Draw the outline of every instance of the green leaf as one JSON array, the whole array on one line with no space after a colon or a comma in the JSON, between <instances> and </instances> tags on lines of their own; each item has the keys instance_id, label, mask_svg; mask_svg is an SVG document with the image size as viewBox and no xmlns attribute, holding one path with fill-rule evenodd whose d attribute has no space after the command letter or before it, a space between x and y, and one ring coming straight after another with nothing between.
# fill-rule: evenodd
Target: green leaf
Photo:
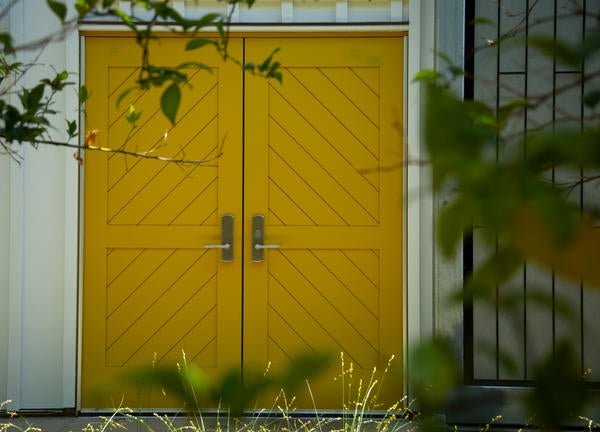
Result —
<instances>
[{"instance_id":1,"label":"green leaf","mask_svg":"<svg viewBox=\"0 0 600 432\"><path fill-rule=\"evenodd\" d=\"M12 38L11 34L7 33L0 33L0 44L2 44L4 48L3 47L3 51L6 53L13 53L14 49L12 43Z\"/></svg>"},{"instance_id":2,"label":"green leaf","mask_svg":"<svg viewBox=\"0 0 600 432\"><path fill-rule=\"evenodd\" d=\"M197 49L203 47L207 45L215 45L215 41L208 39L201 38L197 38L189 41L186 45L185 50L188 51Z\"/></svg>"},{"instance_id":3,"label":"green leaf","mask_svg":"<svg viewBox=\"0 0 600 432\"><path fill-rule=\"evenodd\" d=\"M135 127L136 122L141 118L142 113L136 111L134 106L130 105L128 113L125 117L126 121Z\"/></svg>"},{"instance_id":4,"label":"green leaf","mask_svg":"<svg viewBox=\"0 0 600 432\"><path fill-rule=\"evenodd\" d=\"M212 68L210 67L205 64L196 62L186 62L177 66L177 69L182 69L192 67L198 69L206 70L207 71L211 73L213 72ZM187 79L182 80L187 82Z\"/></svg>"},{"instance_id":5,"label":"green leaf","mask_svg":"<svg viewBox=\"0 0 600 432\"><path fill-rule=\"evenodd\" d=\"M572 47L562 41L549 37L530 37L529 42L530 44L538 49L543 53L551 57L556 58L556 60L564 64L577 67L581 65L582 59L582 54L580 49Z\"/></svg>"},{"instance_id":6,"label":"green leaf","mask_svg":"<svg viewBox=\"0 0 600 432\"><path fill-rule=\"evenodd\" d=\"M79 15L79 19L83 18L96 6L97 0L76 0L75 7Z\"/></svg>"},{"instance_id":7,"label":"green leaf","mask_svg":"<svg viewBox=\"0 0 600 432\"><path fill-rule=\"evenodd\" d=\"M501 106L499 109L498 116L500 120L504 120L508 118L513 112L520 109L529 108L533 105L527 100L523 99L516 99L512 100L506 104Z\"/></svg>"},{"instance_id":8,"label":"green leaf","mask_svg":"<svg viewBox=\"0 0 600 432\"><path fill-rule=\"evenodd\" d=\"M67 119L67 133L70 138L73 138L77 136L77 123L75 120L71 121L68 121Z\"/></svg>"},{"instance_id":9,"label":"green leaf","mask_svg":"<svg viewBox=\"0 0 600 432\"><path fill-rule=\"evenodd\" d=\"M113 379L107 382L105 390L111 390L114 388L119 388L123 383L128 384L132 384L139 388L144 389L162 388L170 397L174 397L189 404L188 407L196 407L198 402L197 397L201 397L209 390L209 382L206 376L198 368L193 365L187 365L181 370L175 366L166 366L156 365L158 366L136 368L120 374Z\"/></svg>"},{"instance_id":10,"label":"green leaf","mask_svg":"<svg viewBox=\"0 0 600 432\"><path fill-rule=\"evenodd\" d=\"M225 28L225 23L223 19L222 18L214 24L219 34L221 43L222 44L226 46L227 42L227 38Z\"/></svg>"},{"instance_id":11,"label":"green leaf","mask_svg":"<svg viewBox=\"0 0 600 432\"><path fill-rule=\"evenodd\" d=\"M587 60L594 56L600 51L600 32L596 31L589 31L591 32L586 32L586 36L583 45L583 54L585 59Z\"/></svg>"},{"instance_id":12,"label":"green leaf","mask_svg":"<svg viewBox=\"0 0 600 432\"><path fill-rule=\"evenodd\" d=\"M222 15L217 13L208 13L203 16L197 20L192 20L188 23L190 27L194 28L194 30L198 30L204 27L216 24L218 20L222 18Z\"/></svg>"},{"instance_id":13,"label":"green leaf","mask_svg":"<svg viewBox=\"0 0 600 432\"><path fill-rule=\"evenodd\" d=\"M266 78L273 78L282 83L282 74L279 70L280 64L281 66L280 62L274 62L270 67L267 74L266 73Z\"/></svg>"},{"instance_id":14,"label":"green leaf","mask_svg":"<svg viewBox=\"0 0 600 432\"><path fill-rule=\"evenodd\" d=\"M78 95L79 103L82 104L86 102L89 98L89 93L87 87L84 85L82 85L79 89Z\"/></svg>"},{"instance_id":15,"label":"green leaf","mask_svg":"<svg viewBox=\"0 0 600 432\"><path fill-rule=\"evenodd\" d=\"M280 48L275 48L271 53L262 63L256 66L259 71L265 74L267 78L271 77L275 77L279 74L280 75L277 71L281 63L277 62L272 63L273 58L276 53L279 52ZM281 79L281 77L278 78Z\"/></svg>"},{"instance_id":16,"label":"green leaf","mask_svg":"<svg viewBox=\"0 0 600 432\"><path fill-rule=\"evenodd\" d=\"M440 85L428 84L425 111L426 122L425 135L426 143L431 159L434 189L439 189L449 177L460 177L465 172L471 177L474 173L480 175L478 169L483 161L481 155L486 144L495 144L496 131L489 125L480 123L477 119L483 117L487 117L492 110L483 104L460 100Z\"/></svg>"},{"instance_id":17,"label":"green leaf","mask_svg":"<svg viewBox=\"0 0 600 432\"><path fill-rule=\"evenodd\" d=\"M440 213L437 226L437 236L440 248L443 254L450 256L455 253L464 233L473 223L474 214L471 207L464 199L458 198L445 207Z\"/></svg>"},{"instance_id":18,"label":"green leaf","mask_svg":"<svg viewBox=\"0 0 600 432\"><path fill-rule=\"evenodd\" d=\"M32 89L27 96L26 106L29 110L33 110L39 108L41 100L43 96L45 87L42 83Z\"/></svg>"},{"instance_id":19,"label":"green leaf","mask_svg":"<svg viewBox=\"0 0 600 432\"><path fill-rule=\"evenodd\" d=\"M570 343L566 341L560 341L553 352L537 368L535 375L536 387L527 397L527 406L534 417L534 421L542 426L542 430L558 430L570 420L575 420L580 413L584 411L584 406L587 400L586 387L581 373L579 361Z\"/></svg>"},{"instance_id":20,"label":"green leaf","mask_svg":"<svg viewBox=\"0 0 600 432\"><path fill-rule=\"evenodd\" d=\"M594 108L600 101L600 90L596 90L588 92L584 95L583 100L584 105L590 108Z\"/></svg>"},{"instance_id":21,"label":"green leaf","mask_svg":"<svg viewBox=\"0 0 600 432\"><path fill-rule=\"evenodd\" d=\"M469 22L470 25L478 25L476 24L484 25L488 25L495 26L495 24L491 19L484 17L477 17Z\"/></svg>"},{"instance_id":22,"label":"green leaf","mask_svg":"<svg viewBox=\"0 0 600 432\"><path fill-rule=\"evenodd\" d=\"M67 14L67 8L65 4L64 3L52 0L47 0L47 3L50 8L55 15L62 21L60 22L64 22Z\"/></svg>"},{"instance_id":23,"label":"green leaf","mask_svg":"<svg viewBox=\"0 0 600 432\"><path fill-rule=\"evenodd\" d=\"M411 358L412 372L412 377L417 398L422 411L427 414L433 414L445 405L452 390L461 382L461 372L456 358L448 341L444 339L438 338L420 344L412 354Z\"/></svg>"},{"instance_id":24,"label":"green leaf","mask_svg":"<svg viewBox=\"0 0 600 432\"><path fill-rule=\"evenodd\" d=\"M488 296L495 296L495 290L504 283L508 281L523 264L523 257L514 249L505 247L501 247L473 272L470 278L466 283L464 289L458 294L462 301L471 303L474 299L486 298Z\"/></svg>"},{"instance_id":25,"label":"green leaf","mask_svg":"<svg viewBox=\"0 0 600 432\"><path fill-rule=\"evenodd\" d=\"M130 16L119 9L110 9L110 14L115 16L119 18L126 26L132 30L138 35L138 31L135 25Z\"/></svg>"},{"instance_id":26,"label":"green leaf","mask_svg":"<svg viewBox=\"0 0 600 432\"><path fill-rule=\"evenodd\" d=\"M443 78L443 76L440 72L433 70L422 70L417 73L413 78L413 82L420 82L418 81L430 82L434 83L439 79Z\"/></svg>"},{"instance_id":27,"label":"green leaf","mask_svg":"<svg viewBox=\"0 0 600 432\"><path fill-rule=\"evenodd\" d=\"M117 98L116 105L117 109L119 107L121 102L131 91L135 89L135 87L131 87L127 89L120 93L119 97ZM87 89L86 92L87 94Z\"/></svg>"},{"instance_id":28,"label":"green leaf","mask_svg":"<svg viewBox=\"0 0 600 432\"><path fill-rule=\"evenodd\" d=\"M179 108L180 103L181 99L181 91L179 87L175 84L171 84L163 93L161 97L161 108L163 113L171 122L174 125L176 121L176 115Z\"/></svg>"}]
</instances>

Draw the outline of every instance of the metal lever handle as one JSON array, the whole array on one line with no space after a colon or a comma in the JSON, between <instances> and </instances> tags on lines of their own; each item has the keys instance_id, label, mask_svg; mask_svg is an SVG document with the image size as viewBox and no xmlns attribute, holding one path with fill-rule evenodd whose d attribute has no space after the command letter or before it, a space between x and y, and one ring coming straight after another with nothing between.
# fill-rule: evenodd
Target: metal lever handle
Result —
<instances>
[{"instance_id":1,"label":"metal lever handle","mask_svg":"<svg viewBox=\"0 0 600 432\"><path fill-rule=\"evenodd\" d=\"M233 260L234 245L233 240L233 228L234 216L231 214L223 214L221 220L221 238L222 244L209 244L204 246L204 248L209 249L221 249L221 258L222 262L232 262Z\"/></svg>"},{"instance_id":2,"label":"metal lever handle","mask_svg":"<svg viewBox=\"0 0 600 432\"><path fill-rule=\"evenodd\" d=\"M264 249L276 249L281 246L277 244L264 244L264 215L258 214L252 217L252 261L258 263L264 261Z\"/></svg>"},{"instance_id":3,"label":"metal lever handle","mask_svg":"<svg viewBox=\"0 0 600 432\"><path fill-rule=\"evenodd\" d=\"M204 248L209 249L230 249L232 245L228 244L216 244L214 245L204 245Z\"/></svg>"},{"instance_id":4,"label":"metal lever handle","mask_svg":"<svg viewBox=\"0 0 600 432\"><path fill-rule=\"evenodd\" d=\"M280 248L280 245L278 244L270 244L266 245L260 244L255 244L254 246L255 250L258 249L275 249Z\"/></svg>"}]
</instances>

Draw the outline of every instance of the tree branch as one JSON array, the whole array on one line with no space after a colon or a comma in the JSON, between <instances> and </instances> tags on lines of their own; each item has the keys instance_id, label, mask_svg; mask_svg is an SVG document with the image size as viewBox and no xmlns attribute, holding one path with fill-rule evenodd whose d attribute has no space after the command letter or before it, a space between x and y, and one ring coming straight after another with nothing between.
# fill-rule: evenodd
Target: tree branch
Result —
<instances>
[{"instance_id":1,"label":"tree branch","mask_svg":"<svg viewBox=\"0 0 600 432\"><path fill-rule=\"evenodd\" d=\"M215 161L223 155L222 145L218 148L218 152L215 156L205 159L189 159L168 157L156 155L149 152L138 152L121 149L116 149L91 145L85 145L73 144L65 142L49 140L37 140L29 143L34 146L41 144L67 148L83 151L87 150L118 154L140 158L189 165L200 165L217 167L216 164L209 165L209 163ZM0 143L7 153L13 157L17 154L15 150L3 143ZM22 161L22 156L18 158ZM77 156L76 159L80 160Z\"/></svg>"}]
</instances>

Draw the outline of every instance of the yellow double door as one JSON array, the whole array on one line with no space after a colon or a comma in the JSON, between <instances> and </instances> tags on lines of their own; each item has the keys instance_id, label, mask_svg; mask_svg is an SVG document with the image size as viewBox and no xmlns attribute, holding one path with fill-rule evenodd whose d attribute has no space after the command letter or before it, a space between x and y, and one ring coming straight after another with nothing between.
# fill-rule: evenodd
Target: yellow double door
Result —
<instances>
[{"instance_id":1,"label":"yellow double door","mask_svg":"<svg viewBox=\"0 0 600 432\"><path fill-rule=\"evenodd\" d=\"M84 180L81 408L109 408L119 404L152 408L174 404L157 393L147 394L115 389L109 394L96 391L117 374L140 365L179 363L183 355L215 379L232 368L279 369L300 353L327 351L335 357L331 367L311 384L318 408L342 408L343 383L335 378L341 373L340 353L344 352L345 368L353 367L354 389L376 369L383 370L393 354L397 368L389 375L379 400L386 405L402 397L401 364L403 341L402 266L402 205L403 41L401 35L382 37L233 37L229 44L229 55L240 61L262 61L278 46L277 61L282 62L283 84L244 73L234 61L223 62L207 47L186 53L184 38L162 38L150 50L154 64L175 66L186 61L202 61L211 71L186 68L191 83L185 87L175 127L160 112L160 91L122 93L137 80L140 53L132 38L86 36L85 81L92 98L87 107L88 128L98 130L96 145L179 159L203 159L206 163L192 165L91 151L85 153ZM132 105L142 116L132 129L124 119ZM313 408L309 397L300 396L299 408Z\"/></svg>"}]
</instances>

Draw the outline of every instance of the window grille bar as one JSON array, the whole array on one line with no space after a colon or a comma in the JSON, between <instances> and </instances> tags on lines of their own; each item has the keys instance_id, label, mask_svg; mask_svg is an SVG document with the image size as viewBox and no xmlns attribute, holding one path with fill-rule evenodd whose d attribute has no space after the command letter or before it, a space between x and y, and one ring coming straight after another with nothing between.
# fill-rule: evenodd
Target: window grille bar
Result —
<instances>
[{"instance_id":1,"label":"window grille bar","mask_svg":"<svg viewBox=\"0 0 600 432\"><path fill-rule=\"evenodd\" d=\"M534 344L555 352L559 337L567 335L573 329L572 340L576 341L582 374L586 366L586 356L599 361L600 357L586 352L586 337L591 344L593 328L586 327L586 313L590 315L591 306L586 304L590 295L581 282L572 286L575 291L553 273L545 275L533 265L525 263L518 281L522 283L522 291L517 291L523 300L523 309L516 312L524 324L520 330L522 347L515 357L522 365L517 376L513 377L505 372L501 363L502 351L510 344L506 338L505 313L500 311L502 291L500 287L496 288L495 316L490 316L486 329L482 334L475 321L483 316L476 305L465 303L463 307L464 367L466 384L476 385L529 386L533 378L533 368L540 355ZM513 77L517 85L515 97L536 97L538 90L536 68L540 67L535 57L536 53L525 44L524 61L512 54L506 41L500 39L502 29L508 26L513 18L505 13L511 8L524 7L523 13L538 5L537 1L527 0L522 7L517 0L465 0L466 17L465 46L468 53L476 53L476 29L470 24L478 15L479 8L489 18L496 19L497 29L495 33L498 43L492 48L495 64L483 78L493 82L488 94L495 92L495 106L497 113L506 91L506 78ZM563 67L556 58L548 59L547 74L547 85L550 98L546 107L541 110L525 108L518 127L523 127L524 140L523 157L527 157L527 131L548 122L552 130L557 130L565 121L581 130L586 126L586 107L575 98L583 98L586 90L585 75L588 71L585 63L570 69ZM563 25L582 26L581 40L585 40L587 28L586 13L595 8L585 0L578 1L583 13L565 21L564 0L552 0L541 9L541 15L526 15L523 20L523 33L526 40L533 34L538 34L540 16L547 23L548 35L555 40L561 39L565 33ZM485 226L474 226L463 238L463 280L468 280L483 250L474 233ZM476 68L488 70L485 65L476 61L475 55L466 57L465 99L476 99L478 87ZM578 316L576 323L567 325L559 312L560 301L565 301ZM582 215L586 201L590 199L590 191L580 184L573 198ZM483 334L495 352L482 369L480 357L487 354L482 353L479 338ZM551 303L550 309L540 309L533 296L538 293L538 285ZM556 184L565 180L565 171L553 167L549 172L549 180ZM496 139L496 157L499 162L502 156L499 139ZM551 334L541 340L539 332L545 325ZM590 386L600 389L600 373ZM560 87L571 82L575 85L566 92ZM580 167L574 173L582 177L587 173Z\"/></svg>"}]
</instances>

